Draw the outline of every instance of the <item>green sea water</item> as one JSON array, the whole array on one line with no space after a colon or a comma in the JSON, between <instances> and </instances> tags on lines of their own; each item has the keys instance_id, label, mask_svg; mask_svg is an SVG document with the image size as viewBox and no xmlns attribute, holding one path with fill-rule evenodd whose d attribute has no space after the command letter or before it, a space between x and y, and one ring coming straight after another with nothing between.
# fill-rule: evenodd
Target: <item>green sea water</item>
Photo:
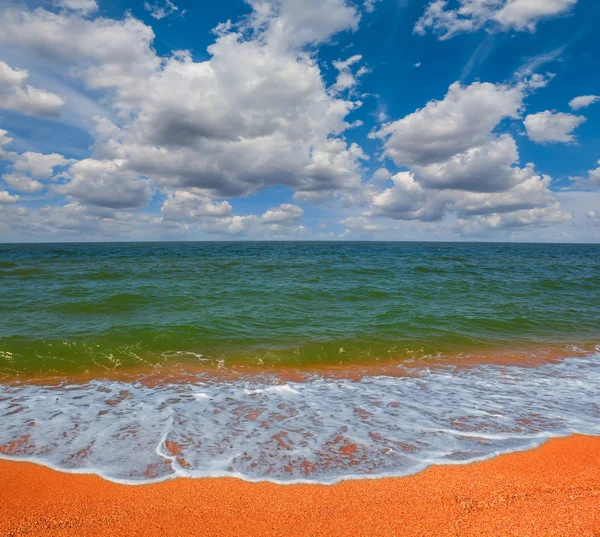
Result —
<instances>
[{"instance_id":1,"label":"green sea water","mask_svg":"<svg viewBox=\"0 0 600 537\"><path fill-rule=\"evenodd\" d=\"M594 345L600 341L600 245L453 244L445 243L346 243L259 242L255 243L141 243L0 245L0 376L72 374L175 364L214 366L324 366L342 363L366 363L426 355L467 353L515 347L544 348L559 345Z\"/></svg>"}]
</instances>

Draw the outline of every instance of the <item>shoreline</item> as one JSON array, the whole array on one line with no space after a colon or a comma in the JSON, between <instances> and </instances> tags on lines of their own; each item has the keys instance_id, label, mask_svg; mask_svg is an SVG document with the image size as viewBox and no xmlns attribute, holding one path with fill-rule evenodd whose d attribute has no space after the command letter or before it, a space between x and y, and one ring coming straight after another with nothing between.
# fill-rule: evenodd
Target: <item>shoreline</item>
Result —
<instances>
[{"instance_id":1,"label":"shoreline","mask_svg":"<svg viewBox=\"0 0 600 537\"><path fill-rule=\"evenodd\" d=\"M417 356L410 354L393 358L375 358L371 361L365 361L296 365L269 365L261 366L235 363L222 367L190 362L157 363L152 366L138 367L129 366L120 368L89 371L81 373L60 373L33 375L0 375L0 385L26 385L56 386L68 383L83 384L94 380L139 383L149 386L171 383L185 383L202 377L206 380L218 382L228 382L257 379L277 382L304 382L315 377L330 379L345 379L358 381L364 378L378 376L401 377L418 375L420 371L452 366L463 369L485 365L534 367L571 358L582 358L600 353L600 345L596 342L581 345L567 344L518 346L511 348L495 348L434 355Z\"/></svg>"},{"instance_id":2,"label":"shoreline","mask_svg":"<svg viewBox=\"0 0 600 537\"><path fill-rule=\"evenodd\" d=\"M409 477L351 480L332 485L277 485L270 483L252 483L232 478L176 478L161 483L135 486L119 485L94 475L63 473L29 462L0 461L0 535L97 536L144 535L148 536L255 535L318 536L339 535L426 536L431 537L485 535L504 536L590 536L600 533L600 437L575 435L551 440L532 450L504 455L485 461L464 465L433 466Z\"/></svg>"}]
</instances>

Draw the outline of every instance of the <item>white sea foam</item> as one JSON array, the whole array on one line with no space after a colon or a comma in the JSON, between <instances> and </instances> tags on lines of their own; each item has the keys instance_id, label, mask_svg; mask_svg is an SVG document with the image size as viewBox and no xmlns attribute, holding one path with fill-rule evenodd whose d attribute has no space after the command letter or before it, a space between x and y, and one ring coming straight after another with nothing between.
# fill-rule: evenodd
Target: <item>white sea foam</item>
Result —
<instances>
[{"instance_id":1,"label":"white sea foam","mask_svg":"<svg viewBox=\"0 0 600 537\"><path fill-rule=\"evenodd\" d=\"M105 380L54 387L27 385L0 385L0 452L4 458L32 460L64 471L96 473L115 481L133 483L162 480L177 476L233 476L251 480L269 480L277 482L334 482L348 478L411 474L436 463L462 463L489 458L498 454L534 447L550 437L578 433L600 435L600 353L586 358L575 358L534 368L483 365L466 369L448 367L422 371L417 375L402 377L371 377L358 381L317 378L301 383L277 384L275 380L242 380L226 383L200 378L194 383L150 386Z\"/></svg>"}]
</instances>

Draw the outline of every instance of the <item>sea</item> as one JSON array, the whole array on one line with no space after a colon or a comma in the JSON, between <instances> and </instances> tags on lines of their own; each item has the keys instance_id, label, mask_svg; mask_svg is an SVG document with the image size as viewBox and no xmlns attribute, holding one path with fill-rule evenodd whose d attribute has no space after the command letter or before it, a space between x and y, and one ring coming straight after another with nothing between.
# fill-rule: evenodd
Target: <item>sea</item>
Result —
<instances>
[{"instance_id":1,"label":"sea","mask_svg":"<svg viewBox=\"0 0 600 537\"><path fill-rule=\"evenodd\" d=\"M178 477L229 477L280 483L333 483L346 479L400 476L415 473L433 464L463 464L537 446L549 438L574 434L600 435L600 245L358 242L166 242L162 243L0 244L0 458L31 461L67 472L93 473L119 483L140 484Z\"/></svg>"}]
</instances>

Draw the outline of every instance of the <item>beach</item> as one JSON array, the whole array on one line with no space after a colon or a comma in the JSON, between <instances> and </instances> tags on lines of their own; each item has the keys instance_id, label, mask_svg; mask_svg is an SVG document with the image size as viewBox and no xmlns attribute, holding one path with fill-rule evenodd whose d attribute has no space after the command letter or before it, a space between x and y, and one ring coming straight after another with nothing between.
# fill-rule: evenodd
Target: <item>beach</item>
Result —
<instances>
[{"instance_id":1,"label":"beach","mask_svg":"<svg viewBox=\"0 0 600 537\"><path fill-rule=\"evenodd\" d=\"M250 483L235 479L176 479L156 484L133 486L115 484L93 475L78 475L59 472L27 462L0 461L0 535L91 536L123 536L127 535L162 536L330 536L339 535L423 537L468 536L529 536L592 537L600 533L600 437L573 436L568 438L553 439L534 450L505 455L479 463L431 467L423 472L404 478L347 481L334 485L278 485L270 483Z\"/></svg>"},{"instance_id":2,"label":"beach","mask_svg":"<svg viewBox=\"0 0 600 537\"><path fill-rule=\"evenodd\" d=\"M600 0L144 0L0 0L0 537L600 537L600 72L598 68Z\"/></svg>"}]
</instances>

